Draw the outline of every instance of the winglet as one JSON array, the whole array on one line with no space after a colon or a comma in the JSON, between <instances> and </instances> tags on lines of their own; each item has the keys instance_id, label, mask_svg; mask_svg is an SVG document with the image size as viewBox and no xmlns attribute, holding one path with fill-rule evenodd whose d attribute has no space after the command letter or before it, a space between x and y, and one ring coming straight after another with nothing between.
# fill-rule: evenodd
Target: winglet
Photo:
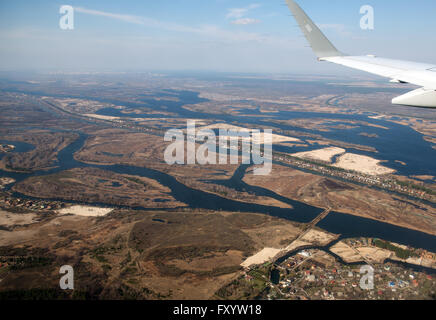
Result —
<instances>
[{"instance_id":1,"label":"winglet","mask_svg":"<svg viewBox=\"0 0 436 320\"><path fill-rule=\"evenodd\" d=\"M338 51L333 45L315 24L307 15L295 1L291 0L286 0L288 6L300 27L304 35L309 42L314 52L319 60L330 57L344 56L344 54Z\"/></svg>"}]
</instances>

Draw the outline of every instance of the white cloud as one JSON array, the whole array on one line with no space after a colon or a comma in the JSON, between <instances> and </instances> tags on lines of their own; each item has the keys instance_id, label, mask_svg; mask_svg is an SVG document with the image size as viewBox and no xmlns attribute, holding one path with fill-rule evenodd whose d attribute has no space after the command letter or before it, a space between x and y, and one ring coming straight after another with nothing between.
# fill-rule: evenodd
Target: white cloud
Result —
<instances>
[{"instance_id":1,"label":"white cloud","mask_svg":"<svg viewBox=\"0 0 436 320\"><path fill-rule=\"evenodd\" d=\"M230 22L233 24L239 25L243 25L256 24L261 22L261 21L257 19L247 18L239 18L241 19L237 19Z\"/></svg>"},{"instance_id":2,"label":"white cloud","mask_svg":"<svg viewBox=\"0 0 436 320\"><path fill-rule=\"evenodd\" d=\"M252 10L257 8L261 6L258 4L252 4L248 6L243 8L234 8L228 9L228 12L226 16L227 19L236 19L231 21L232 24L241 25L245 25L258 23L261 21L257 19L249 18L245 17L247 13L251 10Z\"/></svg>"},{"instance_id":3,"label":"white cloud","mask_svg":"<svg viewBox=\"0 0 436 320\"><path fill-rule=\"evenodd\" d=\"M212 25L205 25L198 27L194 27L167 22L145 17L123 14L119 14L96 10L93 10L81 7L76 7L75 10L80 13L114 19L126 22L150 27L167 31L186 33L190 33L210 38L214 38L221 41L251 41L264 42L266 37L260 34L251 32L241 32L243 31L236 32L228 30ZM257 23L261 21L259 20L248 18L242 18L234 21L231 23L243 25ZM258 6L256 3L247 7L248 8L254 8Z\"/></svg>"},{"instance_id":4,"label":"white cloud","mask_svg":"<svg viewBox=\"0 0 436 320\"><path fill-rule=\"evenodd\" d=\"M81 7L74 7L75 11L81 13L97 16L101 16L126 22L151 27L162 29L170 31L189 32L197 32L198 29L172 23L163 22L155 19L144 17L132 15L124 14L119 14L102 11L89 9Z\"/></svg>"},{"instance_id":5,"label":"white cloud","mask_svg":"<svg viewBox=\"0 0 436 320\"><path fill-rule=\"evenodd\" d=\"M105 17L119 20L131 23L138 24L142 25L145 24L144 18L136 16L131 15L117 14L101 11L83 8L84 7L76 7L74 8L75 12L76 12L97 16L101 16Z\"/></svg>"},{"instance_id":6,"label":"white cloud","mask_svg":"<svg viewBox=\"0 0 436 320\"><path fill-rule=\"evenodd\" d=\"M261 6L258 4L252 4L248 6L243 8L234 8L228 9L228 12L226 16L227 19L236 18L241 18L249 11L257 8Z\"/></svg>"},{"instance_id":7,"label":"white cloud","mask_svg":"<svg viewBox=\"0 0 436 320\"><path fill-rule=\"evenodd\" d=\"M242 8L231 8L233 9L228 9L229 12L227 13L226 18L228 19L235 18L239 18L243 17L247 10L248 9Z\"/></svg>"}]
</instances>

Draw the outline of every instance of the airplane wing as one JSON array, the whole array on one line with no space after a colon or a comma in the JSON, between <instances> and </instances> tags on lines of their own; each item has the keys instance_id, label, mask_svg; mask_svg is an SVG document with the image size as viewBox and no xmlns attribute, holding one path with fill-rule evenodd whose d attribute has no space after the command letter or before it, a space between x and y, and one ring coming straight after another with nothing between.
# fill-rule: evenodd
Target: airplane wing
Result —
<instances>
[{"instance_id":1,"label":"airplane wing","mask_svg":"<svg viewBox=\"0 0 436 320\"><path fill-rule=\"evenodd\" d=\"M392 104L421 107L436 108L436 65L381 58L372 55L366 56L353 56L347 55L337 50L334 46L294 0L286 0L288 6L317 57L321 61L327 61L374 74L384 77L390 78L392 82L413 84L422 87L392 100Z\"/></svg>"}]
</instances>

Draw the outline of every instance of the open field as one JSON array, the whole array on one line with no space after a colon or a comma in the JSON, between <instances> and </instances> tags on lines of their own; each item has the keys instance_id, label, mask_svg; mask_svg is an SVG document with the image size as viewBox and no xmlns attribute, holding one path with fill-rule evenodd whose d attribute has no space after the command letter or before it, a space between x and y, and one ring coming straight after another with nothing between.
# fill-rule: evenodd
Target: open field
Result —
<instances>
[{"instance_id":1,"label":"open field","mask_svg":"<svg viewBox=\"0 0 436 320\"><path fill-rule=\"evenodd\" d=\"M103 216L113 211L113 209L109 208L104 208L94 207L88 206L76 205L74 206L73 206L61 209L57 212L60 214L70 214L82 216L89 216L94 217L99 216Z\"/></svg>"},{"instance_id":2,"label":"open field","mask_svg":"<svg viewBox=\"0 0 436 320\"><path fill-rule=\"evenodd\" d=\"M8 211L0 210L0 226L4 226L9 227L20 225L25 225L30 224L36 221L37 221L37 215L34 213L22 213L18 214L9 212Z\"/></svg>"},{"instance_id":3,"label":"open field","mask_svg":"<svg viewBox=\"0 0 436 320\"><path fill-rule=\"evenodd\" d=\"M174 200L169 191L171 190L161 185L156 181L148 178L117 174L112 172L94 168L77 168L51 175L34 177L29 178L13 186L14 190L30 196L49 199L54 197L58 199L80 201L91 203L105 203L115 205L124 205L157 208L169 208L186 206L184 204Z\"/></svg>"},{"instance_id":4,"label":"open field","mask_svg":"<svg viewBox=\"0 0 436 320\"><path fill-rule=\"evenodd\" d=\"M280 124L285 124L290 125L294 127L299 127L307 129L311 129L323 132L327 132L333 129L341 129L345 130L359 128L357 127L362 126L374 127L389 130L388 128L378 125L373 124L363 121L354 120L338 119L334 119L312 118L308 119L302 118L297 119L283 120L273 120L273 122Z\"/></svg>"},{"instance_id":5,"label":"open field","mask_svg":"<svg viewBox=\"0 0 436 320\"><path fill-rule=\"evenodd\" d=\"M332 234L316 229L311 229L304 233L302 237L297 238L298 234L292 233L293 238L286 239L281 241L279 245L289 244L283 248L283 246L268 247L264 248L255 254L247 258L241 265L246 268L255 265L259 265L264 263L269 262L278 255L295 250L298 248L306 246L321 246L326 245L337 238L337 235Z\"/></svg>"},{"instance_id":6,"label":"open field","mask_svg":"<svg viewBox=\"0 0 436 320\"><path fill-rule=\"evenodd\" d=\"M311 229L303 235L300 239L303 241L309 242L309 243L318 245L322 246L326 245L337 238L337 235L330 234L330 233L315 229Z\"/></svg>"},{"instance_id":7,"label":"open field","mask_svg":"<svg viewBox=\"0 0 436 320\"><path fill-rule=\"evenodd\" d=\"M246 259L241 265L241 266L246 267L248 267L252 265L258 265L267 262L271 259L281 251L281 249L269 248L265 248L260 251L254 255Z\"/></svg>"},{"instance_id":8,"label":"open field","mask_svg":"<svg viewBox=\"0 0 436 320\"><path fill-rule=\"evenodd\" d=\"M361 186L356 186L352 184L300 171L295 169L274 164L271 174L267 176L256 176L249 174L245 175L244 180L248 184L269 189L283 196L300 201L303 201L312 205L326 208L330 207L332 210L365 217L409 228L423 231L432 234L436 234L436 217L431 206L411 200L405 199L380 191Z\"/></svg>"},{"instance_id":9,"label":"open field","mask_svg":"<svg viewBox=\"0 0 436 320\"><path fill-rule=\"evenodd\" d=\"M385 259L390 258L393 253L387 250L373 247L367 247L356 249L358 248L353 248L348 245L345 242L341 241L336 244L329 249L334 253L340 256L344 261L348 263L364 261L362 260L366 259L371 262L378 263L383 263Z\"/></svg>"},{"instance_id":10,"label":"open field","mask_svg":"<svg viewBox=\"0 0 436 320\"><path fill-rule=\"evenodd\" d=\"M251 132L252 128L246 128L238 126L228 124L224 123L216 123L218 124L214 124L206 126L196 128L198 131L205 130L219 129L238 132L246 130ZM301 140L297 138L293 137L285 136L282 135L272 134L272 142L273 144L283 142L300 142ZM261 131L259 136L254 135L252 138L254 143L263 144L264 142L264 135ZM250 140L250 138L248 138L242 137L242 140Z\"/></svg>"},{"instance_id":11,"label":"open field","mask_svg":"<svg viewBox=\"0 0 436 320\"><path fill-rule=\"evenodd\" d=\"M189 187L213 193L226 198L247 202L276 206L284 208L290 208L290 205L269 197L257 196L235 190L231 188L209 182L212 180L226 180L232 177L239 164L193 165L169 165L164 162L164 152L170 142L164 142L163 137L142 133L131 133L120 130L103 130L94 133L91 137L88 138L83 148L74 155L76 159L86 163L107 165L116 164L123 164L151 168L169 174L174 177L180 182ZM185 145L185 158L187 153Z\"/></svg>"},{"instance_id":12,"label":"open field","mask_svg":"<svg viewBox=\"0 0 436 320\"><path fill-rule=\"evenodd\" d=\"M385 262L386 259L408 263L413 265L422 266L429 268L436 268L436 257L434 253L427 252L425 255L420 256L415 254L414 249L409 250L409 248L395 243L389 243L389 247L383 248L373 245L352 244L354 240L350 239L340 241L331 247L331 251L337 254L346 262L353 262L366 261L372 263L377 263L381 264ZM379 242L383 243L383 241L377 240ZM395 250L399 252L398 254Z\"/></svg>"},{"instance_id":13,"label":"open field","mask_svg":"<svg viewBox=\"0 0 436 320\"><path fill-rule=\"evenodd\" d=\"M281 250L284 252L288 252L293 251L301 247L310 246L324 246L328 244L334 240L339 236L334 234L333 234L317 229L312 228L286 246L286 247Z\"/></svg>"},{"instance_id":14,"label":"open field","mask_svg":"<svg viewBox=\"0 0 436 320\"><path fill-rule=\"evenodd\" d=\"M367 156L359 155L357 154L347 153L339 157L338 161L333 165L343 169L350 170L370 175L381 175L393 173L396 171L394 170L380 165L380 161Z\"/></svg>"},{"instance_id":15,"label":"open field","mask_svg":"<svg viewBox=\"0 0 436 320\"><path fill-rule=\"evenodd\" d=\"M109 116L93 114L83 114L86 116L98 119L107 120L118 120L121 118L117 117Z\"/></svg>"},{"instance_id":16,"label":"open field","mask_svg":"<svg viewBox=\"0 0 436 320\"><path fill-rule=\"evenodd\" d=\"M239 274L240 264L247 257L263 247L270 246L286 236L285 234L269 234L269 228L292 228L298 233L298 228L289 222L257 214L198 212L155 212L120 210L101 217L90 217L74 215L55 215L40 223L23 226L13 232L0 231L0 259L6 256L21 256L26 259L39 257L39 261L44 261L43 265L29 265L10 272L2 281L0 292L12 289L55 288L58 284L59 265L72 264L77 275L75 284L77 292L87 291L90 298L114 298L121 299L132 295L139 299L163 298L178 299L208 299L222 286ZM264 236L252 238L250 234L264 234ZM34 279L30 282L22 281L24 279ZM44 277L37 276L44 273Z\"/></svg>"},{"instance_id":17,"label":"open field","mask_svg":"<svg viewBox=\"0 0 436 320\"><path fill-rule=\"evenodd\" d=\"M302 152L292 154L292 156L299 158L307 159L312 160L317 160L331 163L333 158L334 157L341 154L345 153L346 150L341 148L333 147L330 147L326 148L317 150Z\"/></svg>"},{"instance_id":18,"label":"open field","mask_svg":"<svg viewBox=\"0 0 436 320\"><path fill-rule=\"evenodd\" d=\"M231 179L241 164L215 165L166 165L163 153L170 142L164 142L163 133L170 128L186 129L186 119L196 119L199 129L273 128L273 144L295 148L288 152L309 159L328 162L340 155L338 166L371 175L374 181L391 172L375 159L345 152L350 149L383 154L383 141L395 142L397 132L403 134L421 132L414 141L436 143L434 116L432 111L390 106L389 99L397 93L385 89L381 82L352 81L338 85L338 79L277 76L220 76L213 80L136 73L132 75L35 75L37 81L0 80L0 134L2 139L29 143L36 148L28 152L11 151L1 155L0 167L10 171L30 172L56 167L59 153L80 135L88 136L85 143L74 155L76 167L47 175L42 172L23 180L18 173L5 172L5 177L17 175L16 181L1 179L2 184L13 183L13 189L3 188L0 212L0 297L15 290L56 290L59 286L59 266L67 264L74 266L76 278L74 298L101 299L209 299L236 279L243 277L246 285L234 297L270 298L266 294L258 296L269 278L270 269L261 270L264 279L256 278L257 266L245 273L242 267L269 261L276 255L307 246L324 246L338 237L320 229L261 214L210 211L190 208L173 197L170 189L155 180L128 174L119 174L110 170L113 164L152 169L166 174L188 187L243 202L291 209L284 199L260 195L269 193L239 184L238 175ZM367 183L312 174L311 168L300 170L274 164L270 176L253 176L249 167L243 179L247 184L270 190L281 196L318 207L377 220L436 235L436 216L433 207L426 202L367 187ZM324 290L332 288L330 276L337 282L337 293L350 289L356 280L349 280L346 287L339 287L342 275L331 270L350 270L323 251L315 252L298 271L289 266L290 290L298 289L298 282L309 295L300 292L292 297L323 298L326 291L311 291L315 284ZM364 259L379 263L387 257L397 259L386 249L358 243L353 249L346 240L334 248L352 262ZM414 175L397 178L407 185L413 178L423 180L417 185L434 190L432 171L421 170ZM404 261L434 268L433 262L424 256L410 256ZM393 157L407 169L421 162ZM432 145L426 143L418 147L425 157ZM308 279L307 270L318 277L316 283ZM307 256L296 254L295 262L302 262ZM16 191L39 199L31 199L13 193ZM103 108L113 108L102 113L109 115L98 115ZM339 140L346 134L354 135L349 139ZM431 297L432 292L425 292L422 297ZM401 155L400 144L394 152ZM359 178L367 176L346 172ZM380 110L393 116L379 114ZM401 124L401 130L392 124Z\"/></svg>"}]
</instances>

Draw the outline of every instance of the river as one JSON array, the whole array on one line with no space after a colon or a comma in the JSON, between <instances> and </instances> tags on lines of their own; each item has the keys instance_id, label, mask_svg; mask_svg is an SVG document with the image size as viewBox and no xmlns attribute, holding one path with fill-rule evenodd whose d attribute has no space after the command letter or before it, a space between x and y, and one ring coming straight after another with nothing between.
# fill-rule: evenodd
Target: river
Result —
<instances>
[{"instance_id":1,"label":"river","mask_svg":"<svg viewBox=\"0 0 436 320\"><path fill-rule=\"evenodd\" d=\"M259 196L267 196L291 204L293 209L280 208L226 199L217 195L190 188L179 182L172 176L152 169L123 165L110 165L112 166L88 164L75 160L73 156L76 151L80 150L87 138L85 134L79 133L79 138L58 153L58 167L45 171L38 171L31 173L21 173L9 172L0 170L0 176L6 176L14 178L18 182L32 176L37 176L51 174L78 167L93 167L111 171L121 174L135 175L154 179L171 190L171 194L176 200L186 203L189 207L213 210L233 211L261 213L297 222L310 222L324 210L304 203L285 198L267 189L249 186L242 181L245 171L245 166L241 166L229 180L223 183L235 188L248 190ZM425 233L369 219L331 211L317 226L331 233L342 234L341 238L359 237L364 236L373 237L395 242L417 248L422 248L436 253L436 237ZM148 210L147 208L137 207L131 209L141 209Z\"/></svg>"},{"instance_id":2,"label":"river","mask_svg":"<svg viewBox=\"0 0 436 320\"><path fill-rule=\"evenodd\" d=\"M345 121L362 121L369 124L346 130L334 129L324 132L273 123L267 118L254 117L261 114L259 108L244 110L244 116L219 114L215 115L187 110L184 105L208 101L198 97L198 92L166 90L161 95L177 96L178 101L167 100L159 101L144 95L143 104L124 104L127 108L151 107L155 110L175 113L176 117L202 119L214 119L230 123L236 121L257 126L265 126L269 125L286 130L294 130L306 133L320 134L329 139L339 140L350 143L368 145L377 149L377 154L356 150L352 151L388 161L384 165L396 169L399 174L408 175L428 174L436 177L436 151L431 144L423 139L423 135L409 127L380 119L373 119L366 115L339 115L335 114L289 111L283 111L268 115L280 119L318 118L327 119L341 119ZM296 222L308 223L321 213L323 209L283 197L270 190L248 185L242 181L247 166L242 165L228 181L212 181L242 191L248 191L258 196L266 196L290 204L294 209L280 208L226 199L217 195L190 188L179 182L172 176L152 169L125 165L117 165L105 166L83 163L75 160L73 156L85 143L87 136L77 131L79 138L59 152L57 167L47 171L39 171L31 173L19 173L0 171L0 176L12 177L18 182L32 176L46 175L78 167L93 167L112 171L117 173L135 175L154 179L171 190L171 195L178 201L186 203L189 207L216 210L262 213ZM331 211L317 226L329 232L341 234L341 238L358 237L374 237L436 252L436 237L425 233L369 219ZM104 115L129 117L129 114L120 113L118 109L105 108L96 113ZM14 152L24 152L30 150L28 145L9 141L7 142L19 146ZM305 151L308 147L284 147L279 151L292 152ZM135 118L146 117L160 117L162 115L132 114ZM96 99L90 97L90 99L114 103L119 106L120 102L106 99ZM376 135L380 138L369 138L359 134L364 132ZM394 160L404 161L407 165L402 165ZM133 209L151 209L138 207Z\"/></svg>"}]
</instances>

